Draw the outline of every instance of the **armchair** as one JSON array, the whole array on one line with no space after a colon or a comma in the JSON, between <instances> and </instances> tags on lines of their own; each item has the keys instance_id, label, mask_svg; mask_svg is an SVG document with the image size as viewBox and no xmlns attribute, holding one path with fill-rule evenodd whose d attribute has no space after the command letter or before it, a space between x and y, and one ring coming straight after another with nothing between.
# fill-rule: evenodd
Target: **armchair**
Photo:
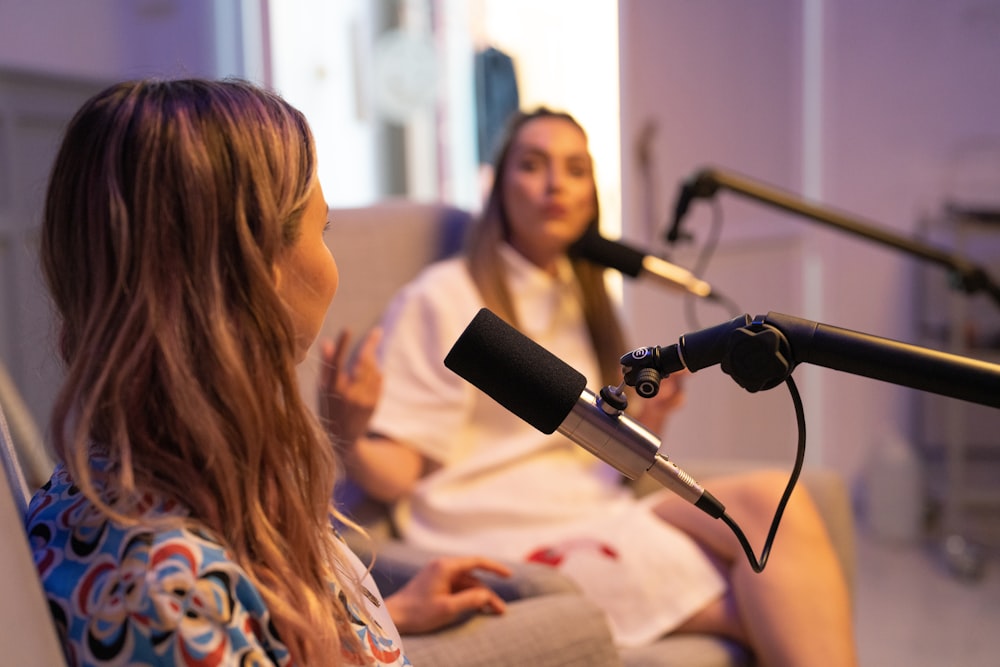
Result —
<instances>
[{"instance_id":1,"label":"armchair","mask_svg":"<svg viewBox=\"0 0 1000 667\"><path fill-rule=\"evenodd\" d=\"M57 666L66 665L56 631L29 547L23 519L31 491L15 445L4 410L9 408L13 424L23 417L28 424L27 413L19 411L22 404L2 364L0 364L0 459L3 463L4 470L0 477L0 553L0 569L4 577L4 593L0 598L0 652L5 664Z\"/></svg>"},{"instance_id":2,"label":"armchair","mask_svg":"<svg viewBox=\"0 0 1000 667\"><path fill-rule=\"evenodd\" d=\"M430 262L458 251L469 214L445 205L393 200L362 208L334 209L327 239L340 268L341 283L320 337L333 337L346 326L359 335L376 323L392 294ZM574 584L553 569L541 565L512 563L515 574L511 580L494 582L501 595L512 602L508 619L513 625L521 621L547 623L546 646L558 645L576 648L580 636L569 634L583 626L604 625L603 614L594 615L594 605L580 594ZM736 644L717 637L696 635L670 636L643 648L616 650L605 625L594 634L588 629L589 651L568 664L645 666L728 667L753 664L752 656ZM494 619L475 617L458 626L426 636L403 638L414 664L475 665L540 664L538 656L530 653L539 646L486 635L499 631ZM338 499L344 512L367 528L373 541L353 540L351 545L360 553L375 550L374 575L383 593L390 593L435 554L420 551L396 539L386 507L368 498L347 480ZM849 581L853 581L854 565L853 518L845 484L838 475L823 469L806 469L800 480L812 493L834 541ZM684 462L684 468L701 479L749 467L746 462ZM300 368L300 382L306 397L315 394L320 354L315 351ZM661 487L650 478L635 481L635 492L641 494ZM520 656L508 654L513 648Z\"/></svg>"}]
</instances>

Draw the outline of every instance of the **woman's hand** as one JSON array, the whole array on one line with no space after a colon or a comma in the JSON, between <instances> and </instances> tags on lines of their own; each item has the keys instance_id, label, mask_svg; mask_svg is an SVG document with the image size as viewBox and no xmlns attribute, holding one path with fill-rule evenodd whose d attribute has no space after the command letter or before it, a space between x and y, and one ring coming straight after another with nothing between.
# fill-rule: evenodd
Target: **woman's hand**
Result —
<instances>
[{"instance_id":1,"label":"woman's hand","mask_svg":"<svg viewBox=\"0 0 1000 667\"><path fill-rule=\"evenodd\" d=\"M436 559L423 568L401 589L386 599L386 606L400 634L417 634L433 631L452 623L465 613L472 611L483 611L489 613L503 613L506 608L505 602L493 591L475 577L474 570L481 570L505 577L510 576L510 570L501 563L482 557L446 557Z\"/></svg>"},{"instance_id":2,"label":"woman's hand","mask_svg":"<svg viewBox=\"0 0 1000 667\"><path fill-rule=\"evenodd\" d=\"M322 366L318 389L318 403L319 417L334 444L350 478L361 486L367 495L382 502L393 503L410 492L425 470L425 460L418 451L407 445L381 436L368 437L369 421L381 395L383 378L376 352L382 337L381 328L373 328L362 341L352 362L346 362L350 341L349 332L342 331L335 342L324 340L321 346Z\"/></svg>"},{"instance_id":3,"label":"woman's hand","mask_svg":"<svg viewBox=\"0 0 1000 667\"><path fill-rule=\"evenodd\" d=\"M345 330L340 333L336 341L324 340L321 345L322 364L318 390L318 407L321 420L330 435L339 443L350 444L365 434L369 420L378 402L382 387L382 374L377 361L376 351L382 335L381 329L375 327L365 336L352 362L348 365L346 360L351 338L350 333Z\"/></svg>"},{"instance_id":4,"label":"woman's hand","mask_svg":"<svg viewBox=\"0 0 1000 667\"><path fill-rule=\"evenodd\" d=\"M683 371L671 374L661 381L660 388L656 396L648 399L638 399L634 417L653 433L662 433L667 417L684 404L686 398L683 387L683 377L687 372Z\"/></svg>"}]
</instances>

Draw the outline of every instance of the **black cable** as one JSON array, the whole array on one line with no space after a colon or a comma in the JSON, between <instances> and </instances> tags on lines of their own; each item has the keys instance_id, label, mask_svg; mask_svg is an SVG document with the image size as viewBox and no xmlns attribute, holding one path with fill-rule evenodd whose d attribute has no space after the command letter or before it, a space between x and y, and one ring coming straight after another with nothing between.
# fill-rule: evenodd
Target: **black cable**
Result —
<instances>
[{"instance_id":1,"label":"black cable","mask_svg":"<svg viewBox=\"0 0 1000 667\"><path fill-rule=\"evenodd\" d=\"M784 492L779 502L759 560L755 555L752 547L739 525L725 512L720 517L733 531L740 543L754 572L758 573L762 572L767 562L783 513L800 475L804 461L806 437L806 428L804 412L800 395L792 378L788 377L785 381L791 395L795 409L798 428L798 441L795 462Z\"/></svg>"},{"instance_id":2,"label":"black cable","mask_svg":"<svg viewBox=\"0 0 1000 667\"><path fill-rule=\"evenodd\" d=\"M712 220L707 239L696 257L692 274L701 278L707 269L710 260L714 254L720 240L723 223L722 207L718 201L712 200ZM696 302L702 300L689 292L685 297L683 304L685 311L685 318L690 329L701 329L695 309ZM734 317L743 312L734 301L722 294L713 287L711 300L728 311L730 318Z\"/></svg>"},{"instance_id":3,"label":"black cable","mask_svg":"<svg viewBox=\"0 0 1000 667\"><path fill-rule=\"evenodd\" d=\"M806 438L806 425L802 401L793 379L789 376L785 381L792 399L795 410L798 429L798 440L795 461L787 484L777 507L759 560L742 530L732 517L724 512L718 517L728 525L739 541L754 572L761 573L765 567L784 511L800 475L804 461ZM723 222L723 213L720 201L713 200L711 224L709 234L704 245L697 255L692 272L695 276L702 276L719 243ZM691 294L687 294L684 300L685 318L692 329L701 329L695 310L696 301L701 301ZM729 311L730 317L737 317L742 311L734 301L719 293L713 287L713 300Z\"/></svg>"}]
</instances>

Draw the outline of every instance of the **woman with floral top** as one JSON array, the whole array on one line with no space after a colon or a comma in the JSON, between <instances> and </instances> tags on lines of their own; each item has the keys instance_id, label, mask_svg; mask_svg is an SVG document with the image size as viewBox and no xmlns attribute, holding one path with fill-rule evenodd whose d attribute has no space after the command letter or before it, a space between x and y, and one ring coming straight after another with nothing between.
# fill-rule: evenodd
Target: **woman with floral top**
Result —
<instances>
[{"instance_id":1,"label":"woman with floral top","mask_svg":"<svg viewBox=\"0 0 1000 667\"><path fill-rule=\"evenodd\" d=\"M317 178L315 145L304 117L278 96L246 82L190 80L128 82L112 86L87 101L69 124L49 181L41 242L41 263L59 320L58 344L67 372L50 421L52 442L61 463L28 507L27 525L38 569L70 664L257 665L408 664L398 633L439 627L474 609L504 610L500 597L473 578L474 569L506 574L503 565L476 557L440 560L430 565L395 595L383 600L364 566L333 530L332 492L338 470L331 443L299 393L294 369L316 336L338 284L337 266L323 239L329 213ZM363 380L331 373L343 389Z\"/></svg>"}]
</instances>

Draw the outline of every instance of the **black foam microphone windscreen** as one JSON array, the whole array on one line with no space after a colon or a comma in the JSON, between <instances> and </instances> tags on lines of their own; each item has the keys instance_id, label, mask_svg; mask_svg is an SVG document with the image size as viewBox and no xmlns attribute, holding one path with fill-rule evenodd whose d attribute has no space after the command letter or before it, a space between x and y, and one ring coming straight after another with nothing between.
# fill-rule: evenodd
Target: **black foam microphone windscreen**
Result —
<instances>
[{"instance_id":1,"label":"black foam microphone windscreen","mask_svg":"<svg viewBox=\"0 0 1000 667\"><path fill-rule=\"evenodd\" d=\"M488 309L482 308L460 336L444 360L445 366L484 392L508 410L544 433L553 433L568 415L586 388L585 376L514 328Z\"/></svg>"}]
</instances>

